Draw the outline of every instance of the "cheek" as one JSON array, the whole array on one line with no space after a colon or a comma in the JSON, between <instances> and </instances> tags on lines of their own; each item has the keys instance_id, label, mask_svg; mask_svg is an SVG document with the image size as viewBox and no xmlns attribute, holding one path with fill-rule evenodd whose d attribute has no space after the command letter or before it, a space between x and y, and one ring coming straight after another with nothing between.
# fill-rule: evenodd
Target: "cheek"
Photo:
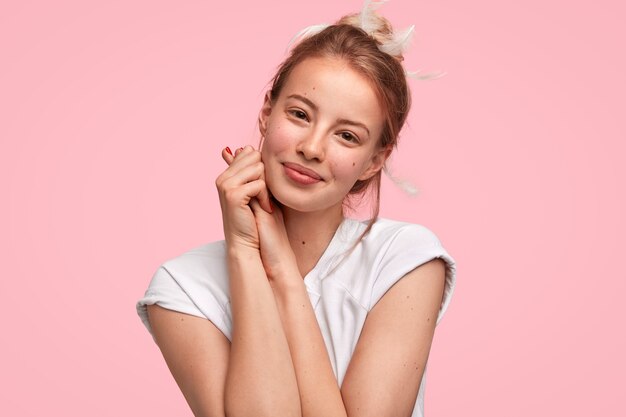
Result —
<instances>
[{"instance_id":1,"label":"cheek","mask_svg":"<svg viewBox=\"0 0 626 417\"><path fill-rule=\"evenodd\" d=\"M348 157L334 160L331 164L334 175L336 179L346 183L351 186L357 179L360 174L361 162L356 159Z\"/></svg>"},{"instance_id":2,"label":"cheek","mask_svg":"<svg viewBox=\"0 0 626 417\"><path fill-rule=\"evenodd\" d=\"M267 150L275 153L283 151L289 148L290 144L293 140L294 136L294 132L290 131L289 127L282 124L274 124L269 126L265 136L264 151Z\"/></svg>"},{"instance_id":3,"label":"cheek","mask_svg":"<svg viewBox=\"0 0 626 417\"><path fill-rule=\"evenodd\" d=\"M358 155L348 159L344 165L342 169L344 174L349 180L353 185L366 170L369 166L369 159L362 155Z\"/></svg>"}]
</instances>

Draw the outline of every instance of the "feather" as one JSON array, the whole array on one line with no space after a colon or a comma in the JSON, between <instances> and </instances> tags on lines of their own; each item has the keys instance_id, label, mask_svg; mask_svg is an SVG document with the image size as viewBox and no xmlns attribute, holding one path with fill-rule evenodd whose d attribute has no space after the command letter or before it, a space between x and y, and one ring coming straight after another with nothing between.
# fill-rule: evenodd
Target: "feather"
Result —
<instances>
[{"instance_id":1,"label":"feather","mask_svg":"<svg viewBox=\"0 0 626 417\"><path fill-rule=\"evenodd\" d=\"M391 181L395 184L403 191L410 196L413 197L417 196L419 191L417 187L409 181L395 176L393 175L387 165L385 163L383 170L385 174L389 177Z\"/></svg>"},{"instance_id":2,"label":"feather","mask_svg":"<svg viewBox=\"0 0 626 417\"><path fill-rule=\"evenodd\" d=\"M440 78L446 75L446 72L442 70L424 74L421 74L422 70L412 71L405 70L405 73L408 78L411 78L419 80L430 80Z\"/></svg>"},{"instance_id":3,"label":"feather","mask_svg":"<svg viewBox=\"0 0 626 417\"><path fill-rule=\"evenodd\" d=\"M371 34L377 29L376 18L372 11L377 9L389 0L378 0L380 1L365 0L363 7L360 14L360 26L366 33Z\"/></svg>"},{"instance_id":4,"label":"feather","mask_svg":"<svg viewBox=\"0 0 626 417\"><path fill-rule=\"evenodd\" d=\"M388 54L395 57L401 56L407 49L414 35L415 26L413 25L392 35L392 39L379 44L379 49ZM374 12L389 0L365 0L361 11L359 15L360 27L371 36L378 28L378 19ZM308 38L322 31L331 25L325 23L323 24L311 25L299 31L290 41L287 46L287 51L299 40ZM405 69L405 75L409 78L420 80L427 80L439 78L445 75L445 71L438 71L422 74L421 70L415 71L409 71ZM395 183L394 177L389 176ZM403 189L404 186L397 183ZM401 182L404 180L397 180Z\"/></svg>"},{"instance_id":5,"label":"feather","mask_svg":"<svg viewBox=\"0 0 626 417\"><path fill-rule=\"evenodd\" d=\"M413 25L395 34L394 32L393 39L387 42L383 43L380 47L381 51L393 56L400 56L406 51L413 36L415 26Z\"/></svg>"},{"instance_id":6,"label":"feather","mask_svg":"<svg viewBox=\"0 0 626 417\"><path fill-rule=\"evenodd\" d=\"M298 39L305 39L314 35L322 31L327 28L329 24L324 23L322 24L318 24L309 26L303 29L296 34L290 41L287 46L287 51Z\"/></svg>"}]
</instances>

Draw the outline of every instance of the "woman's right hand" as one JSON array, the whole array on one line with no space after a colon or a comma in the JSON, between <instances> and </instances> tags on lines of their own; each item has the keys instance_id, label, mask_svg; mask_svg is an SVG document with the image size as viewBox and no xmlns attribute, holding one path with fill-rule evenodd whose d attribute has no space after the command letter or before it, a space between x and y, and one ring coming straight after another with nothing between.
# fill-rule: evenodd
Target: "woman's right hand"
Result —
<instances>
[{"instance_id":1,"label":"woman's right hand","mask_svg":"<svg viewBox=\"0 0 626 417\"><path fill-rule=\"evenodd\" d=\"M238 149L233 156L225 148L222 152L222 156L229 165L216 179L216 186L218 191L222 213L225 238L227 244L231 247L245 247L260 250L259 236L255 219L250 203L252 199L256 198L263 209L268 212L272 212L269 197L264 178L264 168L260 152L249 146Z\"/></svg>"}]
</instances>

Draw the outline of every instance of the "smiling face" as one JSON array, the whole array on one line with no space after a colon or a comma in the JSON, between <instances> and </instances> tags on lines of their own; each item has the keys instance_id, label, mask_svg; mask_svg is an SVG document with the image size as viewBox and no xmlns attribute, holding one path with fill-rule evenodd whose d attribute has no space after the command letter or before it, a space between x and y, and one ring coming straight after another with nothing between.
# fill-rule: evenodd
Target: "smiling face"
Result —
<instances>
[{"instance_id":1,"label":"smiling face","mask_svg":"<svg viewBox=\"0 0 626 417\"><path fill-rule=\"evenodd\" d=\"M275 198L284 205L297 211L308 212L326 210L341 212L342 202L357 180L364 180L379 172L391 149L381 149L379 143L384 121L382 112L377 95L366 78L352 69L346 62L336 58L307 58L294 67L277 99L272 103L267 95L259 119L259 125L263 136L262 157L265 165L266 183Z\"/></svg>"}]
</instances>

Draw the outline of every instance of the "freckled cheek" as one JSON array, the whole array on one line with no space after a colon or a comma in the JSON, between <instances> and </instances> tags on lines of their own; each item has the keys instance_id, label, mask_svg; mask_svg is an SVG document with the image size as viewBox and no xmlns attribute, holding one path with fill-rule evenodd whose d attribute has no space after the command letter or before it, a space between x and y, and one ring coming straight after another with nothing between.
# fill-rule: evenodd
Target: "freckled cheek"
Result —
<instances>
[{"instance_id":1,"label":"freckled cheek","mask_svg":"<svg viewBox=\"0 0 626 417\"><path fill-rule=\"evenodd\" d=\"M284 146L289 143L293 135L289 128L284 126L281 124L277 124L268 129L267 133L266 138L272 145L277 147Z\"/></svg>"}]
</instances>

